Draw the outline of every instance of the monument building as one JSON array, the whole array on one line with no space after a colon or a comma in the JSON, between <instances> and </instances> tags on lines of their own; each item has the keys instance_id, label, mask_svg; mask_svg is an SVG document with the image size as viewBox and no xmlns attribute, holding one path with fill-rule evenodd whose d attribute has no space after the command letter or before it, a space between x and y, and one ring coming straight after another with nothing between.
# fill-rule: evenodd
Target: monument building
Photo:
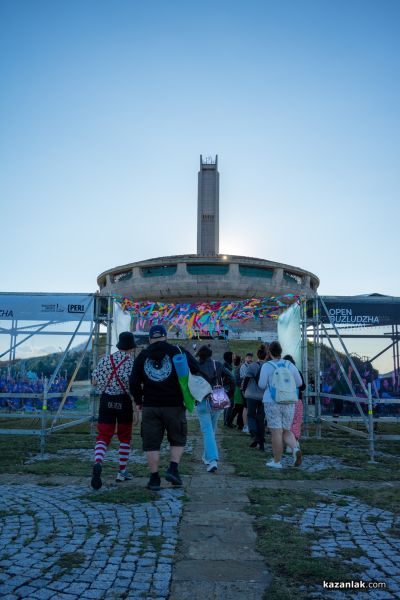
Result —
<instances>
[{"instance_id":1,"label":"monument building","mask_svg":"<svg viewBox=\"0 0 400 600\"><path fill-rule=\"evenodd\" d=\"M109 294L132 298L136 301L147 301L171 303L190 303L226 300L241 300L291 294L310 297L317 291L319 280L317 276L310 272L301 268L264 259L233 255L219 254L219 184L218 157L204 159L200 155L200 168L198 179L197 254L187 254L154 258L114 267L100 274L97 279L101 295ZM276 330L276 323L267 318L256 322L250 321L239 327L236 323L232 331L247 333L247 337L257 337L268 330Z\"/></svg>"}]
</instances>

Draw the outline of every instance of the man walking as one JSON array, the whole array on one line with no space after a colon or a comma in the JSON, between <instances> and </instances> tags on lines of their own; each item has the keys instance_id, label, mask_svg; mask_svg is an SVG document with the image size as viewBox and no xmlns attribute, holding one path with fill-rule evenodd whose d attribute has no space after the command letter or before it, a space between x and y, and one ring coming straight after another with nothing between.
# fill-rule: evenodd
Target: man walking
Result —
<instances>
[{"instance_id":1,"label":"man walking","mask_svg":"<svg viewBox=\"0 0 400 600\"><path fill-rule=\"evenodd\" d=\"M298 396L298 388L303 384L299 371L291 362L281 360L282 348L279 342L275 341L270 344L269 351L271 360L263 364L261 368L258 386L265 390L263 400L268 427L271 431L273 458L265 464L268 468L282 469L281 461L284 443L292 449L294 466L300 466L302 459L301 450L291 430L296 403ZM287 402L281 401L286 394ZM280 390L282 398L278 398ZM279 387L274 386L278 381ZM279 383L284 380L283 385ZM278 368L281 372L277 373Z\"/></svg>"},{"instance_id":2,"label":"man walking","mask_svg":"<svg viewBox=\"0 0 400 600\"><path fill-rule=\"evenodd\" d=\"M149 347L141 352L136 359L130 378L130 389L134 397L135 403L142 408L142 435L143 449L146 453L150 474L150 478L146 488L155 491L160 490L161 482L159 472L160 448L166 430L170 446L170 465L165 475L166 480L175 486L181 486L182 482L178 468L186 443L187 433L186 410L183 401L183 396L176 372L171 358L182 351L179 348L167 342L167 333L164 325L153 325L149 332ZM184 351L187 357L189 367L192 373L199 372L198 363L190 353Z\"/></svg>"},{"instance_id":3,"label":"man walking","mask_svg":"<svg viewBox=\"0 0 400 600\"><path fill-rule=\"evenodd\" d=\"M118 351L102 358L99 362L92 375L92 383L97 386L101 393L95 450L95 461L92 475L91 486L96 490L100 489L102 485L101 475L103 462L106 451L114 433L117 423L117 435L120 442L119 451L119 471L116 477L117 483L132 479L126 468L129 456L132 433L132 426L138 422L138 411L133 408L132 401L129 391L129 377L134 364L132 356L135 346L134 337L131 332L122 332L119 336L119 340L117 344Z\"/></svg>"}]
</instances>

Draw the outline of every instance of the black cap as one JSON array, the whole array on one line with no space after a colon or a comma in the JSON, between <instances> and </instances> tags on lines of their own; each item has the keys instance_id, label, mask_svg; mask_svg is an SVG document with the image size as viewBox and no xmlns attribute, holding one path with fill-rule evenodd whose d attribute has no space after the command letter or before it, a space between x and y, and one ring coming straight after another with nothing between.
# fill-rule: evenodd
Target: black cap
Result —
<instances>
[{"instance_id":1,"label":"black cap","mask_svg":"<svg viewBox=\"0 0 400 600\"><path fill-rule=\"evenodd\" d=\"M119 334L119 340L116 346L119 350L127 351L136 348L136 344L134 339L134 335L130 332L126 331Z\"/></svg>"},{"instance_id":2,"label":"black cap","mask_svg":"<svg viewBox=\"0 0 400 600\"><path fill-rule=\"evenodd\" d=\"M205 360L208 358L210 358L212 355L212 349L206 345L202 345L204 346L201 346L197 353L197 355L200 359Z\"/></svg>"},{"instance_id":3,"label":"black cap","mask_svg":"<svg viewBox=\"0 0 400 600\"><path fill-rule=\"evenodd\" d=\"M167 337L167 333L166 329L163 325L159 324L156 324L151 327L149 331L149 339L155 339L165 337Z\"/></svg>"}]
</instances>

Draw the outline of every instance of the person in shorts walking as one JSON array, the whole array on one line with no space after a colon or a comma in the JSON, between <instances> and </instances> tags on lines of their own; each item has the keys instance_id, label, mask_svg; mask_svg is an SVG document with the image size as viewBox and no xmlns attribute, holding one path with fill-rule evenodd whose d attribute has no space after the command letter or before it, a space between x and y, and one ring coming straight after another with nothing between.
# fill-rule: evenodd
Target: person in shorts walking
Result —
<instances>
[{"instance_id":1,"label":"person in shorts walking","mask_svg":"<svg viewBox=\"0 0 400 600\"><path fill-rule=\"evenodd\" d=\"M134 366L130 378L130 389L134 397L135 403L142 408L142 437L143 449L146 453L150 474L150 478L146 488L157 492L161 487L161 481L159 473L160 448L166 431L170 447L170 464L164 478L174 486L182 486L182 481L178 468L186 443L187 433L186 410L181 389L172 359L177 353L185 352L191 372L196 374L199 370L198 363L190 353L167 342L167 331L163 325L153 325L149 332L149 347L143 350L135 360Z\"/></svg>"},{"instance_id":2,"label":"person in shorts walking","mask_svg":"<svg viewBox=\"0 0 400 600\"><path fill-rule=\"evenodd\" d=\"M129 457L133 423L137 425L138 419L137 409L133 407L132 400L129 390L129 377L134 363L132 355L135 347L134 335L130 332L122 332L119 336L119 340L117 344L118 351L110 355L104 356L99 362L92 375L92 383L101 391L95 450L95 461L92 474L91 487L98 491L102 486L101 474L103 461L106 451L115 431L117 424L117 435L120 443L119 448L119 471L116 477L117 482L122 482L133 478L127 471L126 467Z\"/></svg>"},{"instance_id":3,"label":"person in shorts walking","mask_svg":"<svg viewBox=\"0 0 400 600\"><path fill-rule=\"evenodd\" d=\"M302 459L301 452L296 439L291 430L294 414L296 401L298 397L298 389L302 384L302 380L299 372L295 365L288 361L281 361L282 352L282 348L279 342L273 341L269 347L270 361L264 363L261 369L258 384L260 388L265 390L263 398L265 412L268 426L271 431L273 459L266 463L266 467L280 469L282 468L281 460L283 451L283 443L291 448L293 453L293 463L296 467L300 466ZM289 374L288 378L293 378L296 389L294 393L297 394L295 401L286 403L278 403L273 397L272 388L274 372L278 368L285 368Z\"/></svg>"}]
</instances>

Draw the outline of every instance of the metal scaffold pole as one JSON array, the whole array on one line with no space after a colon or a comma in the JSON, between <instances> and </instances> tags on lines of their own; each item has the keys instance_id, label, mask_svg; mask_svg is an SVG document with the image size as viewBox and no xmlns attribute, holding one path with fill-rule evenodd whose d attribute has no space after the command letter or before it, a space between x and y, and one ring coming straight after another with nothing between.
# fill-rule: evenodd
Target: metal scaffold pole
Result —
<instances>
[{"instance_id":1,"label":"metal scaffold pole","mask_svg":"<svg viewBox=\"0 0 400 600\"><path fill-rule=\"evenodd\" d=\"M303 299L301 302L301 330L302 352L302 369L304 380L306 384L303 397L304 411L304 437L309 437L309 384L308 361L307 329L307 300Z\"/></svg>"},{"instance_id":2,"label":"metal scaffold pole","mask_svg":"<svg viewBox=\"0 0 400 600\"><path fill-rule=\"evenodd\" d=\"M111 293L108 297L107 308L107 326L106 349L106 354L111 354L112 342L112 333L113 311L113 299L111 295Z\"/></svg>"},{"instance_id":3,"label":"metal scaffold pole","mask_svg":"<svg viewBox=\"0 0 400 600\"><path fill-rule=\"evenodd\" d=\"M314 322L314 365L315 387L315 414L316 432L316 436L319 440L321 437L321 407L320 396L321 380L320 376L321 370L320 328L319 315L319 300L317 296L315 299L313 320Z\"/></svg>"},{"instance_id":4,"label":"metal scaffold pole","mask_svg":"<svg viewBox=\"0 0 400 600\"><path fill-rule=\"evenodd\" d=\"M45 449L46 435L47 412L48 390L48 381L47 376L44 380L43 393L43 398L41 416L41 423L40 444L40 448L41 456L43 457Z\"/></svg>"},{"instance_id":5,"label":"metal scaffold pole","mask_svg":"<svg viewBox=\"0 0 400 600\"><path fill-rule=\"evenodd\" d=\"M100 305L100 296L96 294L95 298L94 313L94 328L93 337L92 354L91 375L97 365L99 358L99 350L100 324L101 320L100 313L101 306ZM90 388L91 411L92 413L90 423L90 434L94 435L96 417L97 413L97 399L95 387L91 383Z\"/></svg>"},{"instance_id":6,"label":"metal scaffold pole","mask_svg":"<svg viewBox=\"0 0 400 600\"><path fill-rule=\"evenodd\" d=\"M373 411L372 392L371 383L368 383L368 435L369 443L370 463L375 463L375 440L374 438L375 434L374 430Z\"/></svg>"}]
</instances>

